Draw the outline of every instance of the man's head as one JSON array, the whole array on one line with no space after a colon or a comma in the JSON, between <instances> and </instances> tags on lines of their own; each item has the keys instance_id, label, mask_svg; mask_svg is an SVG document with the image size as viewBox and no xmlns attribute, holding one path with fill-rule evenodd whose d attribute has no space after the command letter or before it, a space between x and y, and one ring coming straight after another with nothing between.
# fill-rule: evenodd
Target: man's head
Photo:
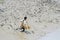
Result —
<instances>
[{"instance_id":1,"label":"man's head","mask_svg":"<svg viewBox=\"0 0 60 40\"><path fill-rule=\"evenodd\" d=\"M24 20L28 19L26 18L28 17L24 17Z\"/></svg>"}]
</instances>

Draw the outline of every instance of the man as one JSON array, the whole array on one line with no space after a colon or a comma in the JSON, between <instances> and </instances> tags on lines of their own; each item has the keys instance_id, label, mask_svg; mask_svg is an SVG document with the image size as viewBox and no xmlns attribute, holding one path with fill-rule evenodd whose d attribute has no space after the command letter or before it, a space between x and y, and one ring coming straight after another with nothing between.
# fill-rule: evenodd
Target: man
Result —
<instances>
[{"instance_id":1,"label":"man","mask_svg":"<svg viewBox=\"0 0 60 40\"><path fill-rule=\"evenodd\" d=\"M24 32L26 29L30 29L29 25L27 23L27 17L23 17L25 18L21 21L20 26L22 31L20 32Z\"/></svg>"}]
</instances>

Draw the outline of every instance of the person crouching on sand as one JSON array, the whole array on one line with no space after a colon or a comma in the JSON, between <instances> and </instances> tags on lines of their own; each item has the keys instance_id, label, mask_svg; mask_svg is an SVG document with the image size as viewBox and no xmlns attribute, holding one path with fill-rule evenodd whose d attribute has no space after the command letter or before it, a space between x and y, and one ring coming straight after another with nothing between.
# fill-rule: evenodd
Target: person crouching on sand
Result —
<instances>
[{"instance_id":1,"label":"person crouching on sand","mask_svg":"<svg viewBox=\"0 0 60 40\"><path fill-rule=\"evenodd\" d=\"M29 25L27 23L27 17L24 17L24 18L21 22L20 26L23 33L26 29L30 29Z\"/></svg>"}]
</instances>

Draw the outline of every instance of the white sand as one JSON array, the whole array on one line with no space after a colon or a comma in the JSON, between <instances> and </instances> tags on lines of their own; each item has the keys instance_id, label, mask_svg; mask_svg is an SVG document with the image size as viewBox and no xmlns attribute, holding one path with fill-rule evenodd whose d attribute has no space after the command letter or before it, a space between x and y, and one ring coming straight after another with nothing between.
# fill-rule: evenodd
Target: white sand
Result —
<instances>
[{"instance_id":1,"label":"white sand","mask_svg":"<svg viewBox=\"0 0 60 40\"><path fill-rule=\"evenodd\" d=\"M60 27L60 0L50 0L52 1L48 0L49 1L45 0L4 0L4 1L0 3L0 40L37 40L49 33L51 33L57 30L58 29L60 29L59 25ZM13 30L19 27L20 20L23 19L24 16L27 16L28 18L28 24L29 24L31 28L32 29L28 30L29 32L33 31L33 33L29 34L18 32L20 31L17 31Z\"/></svg>"}]
</instances>

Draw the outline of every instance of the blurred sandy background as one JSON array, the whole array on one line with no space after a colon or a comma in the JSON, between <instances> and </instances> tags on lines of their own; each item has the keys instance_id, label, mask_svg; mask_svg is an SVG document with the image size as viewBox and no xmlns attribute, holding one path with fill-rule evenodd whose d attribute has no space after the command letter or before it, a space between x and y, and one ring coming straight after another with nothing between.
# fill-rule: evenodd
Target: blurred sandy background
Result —
<instances>
[{"instance_id":1,"label":"blurred sandy background","mask_svg":"<svg viewBox=\"0 0 60 40\"><path fill-rule=\"evenodd\" d=\"M58 29L60 29L60 0L0 0L0 40L37 40L49 33L51 33L57 30ZM20 31L17 31L13 30L19 27L20 20L23 19L24 16L27 16L28 18L28 24L29 24L31 28L30 31L33 31L34 33L29 34L18 32Z\"/></svg>"}]
</instances>

